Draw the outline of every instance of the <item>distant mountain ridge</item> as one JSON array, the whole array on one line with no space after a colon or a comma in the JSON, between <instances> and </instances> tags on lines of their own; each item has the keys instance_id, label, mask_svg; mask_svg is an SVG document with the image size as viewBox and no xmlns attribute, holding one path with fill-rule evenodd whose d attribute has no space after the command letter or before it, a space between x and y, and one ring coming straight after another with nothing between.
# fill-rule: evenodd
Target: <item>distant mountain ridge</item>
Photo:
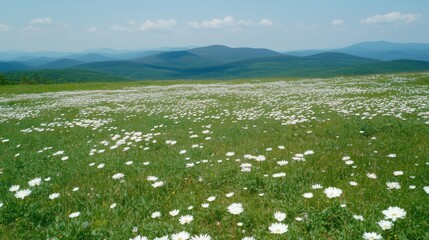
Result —
<instances>
[{"instance_id":1,"label":"distant mountain ridge","mask_svg":"<svg viewBox=\"0 0 429 240\"><path fill-rule=\"evenodd\" d=\"M287 54L297 56L307 56L319 53L326 52L335 52L348 54L361 57L370 58L386 61L406 59L411 60L425 61L429 61L429 44L417 43L395 43L384 41L377 41L373 42L364 42L355 44L344 48L323 50L310 50L296 51L284 52Z\"/></svg>"},{"instance_id":2,"label":"distant mountain ridge","mask_svg":"<svg viewBox=\"0 0 429 240\"><path fill-rule=\"evenodd\" d=\"M345 48L326 51L322 50L311 50L290 52L286 54L262 48L233 48L220 45L216 45L187 49L174 49L170 51L118 51L106 49L95 52L87 52L67 54L59 58L51 57L56 53L49 53L49 56L36 56L30 57L26 54L16 57L14 61L6 61L0 62L0 72L7 73L6 76L15 82L20 78L27 76L37 78L46 78L48 82L57 82L72 81L73 77L80 78L73 80L78 82L93 79L97 81L104 77L109 81L157 79L214 79L281 77L328 77L338 75L347 75L404 72L429 71L429 44L399 44L381 41L360 43Z\"/></svg>"}]
</instances>

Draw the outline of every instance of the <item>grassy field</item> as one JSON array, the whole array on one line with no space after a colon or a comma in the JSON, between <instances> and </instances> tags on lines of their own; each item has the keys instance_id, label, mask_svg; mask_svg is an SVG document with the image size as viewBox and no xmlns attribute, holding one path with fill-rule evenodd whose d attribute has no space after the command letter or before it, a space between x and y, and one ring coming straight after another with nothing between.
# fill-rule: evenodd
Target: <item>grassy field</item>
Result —
<instances>
[{"instance_id":1,"label":"grassy field","mask_svg":"<svg viewBox=\"0 0 429 240\"><path fill-rule=\"evenodd\" d=\"M0 239L146 239L188 239L187 233L194 239L301 239L409 239L429 239L429 77L426 73L321 79L257 80L194 82L186 81L164 82L14 86L0 86Z\"/></svg>"}]
</instances>

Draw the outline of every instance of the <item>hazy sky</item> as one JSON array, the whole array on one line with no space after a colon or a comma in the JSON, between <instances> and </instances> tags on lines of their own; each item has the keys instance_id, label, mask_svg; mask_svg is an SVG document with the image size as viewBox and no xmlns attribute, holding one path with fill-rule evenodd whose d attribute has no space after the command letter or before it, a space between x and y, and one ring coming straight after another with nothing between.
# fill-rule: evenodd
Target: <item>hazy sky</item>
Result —
<instances>
[{"instance_id":1,"label":"hazy sky","mask_svg":"<svg viewBox=\"0 0 429 240\"><path fill-rule=\"evenodd\" d=\"M0 9L0 51L11 50L38 51L42 50L65 51L76 51L97 48L132 49L146 49L164 47L178 47L201 46L220 44L236 47L240 46L269 48L275 50L286 50L342 47L362 41L386 40L396 42L416 42L429 43L429 0L266 0L262 1L256 0L87 0L1 0Z\"/></svg>"}]
</instances>

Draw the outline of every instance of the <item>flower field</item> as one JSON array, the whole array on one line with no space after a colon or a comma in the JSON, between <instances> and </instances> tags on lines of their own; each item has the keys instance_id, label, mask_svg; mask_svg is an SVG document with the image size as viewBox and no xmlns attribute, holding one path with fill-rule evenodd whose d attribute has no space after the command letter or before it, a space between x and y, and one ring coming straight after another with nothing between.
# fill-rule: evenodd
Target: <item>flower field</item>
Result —
<instances>
[{"instance_id":1,"label":"flower field","mask_svg":"<svg viewBox=\"0 0 429 240\"><path fill-rule=\"evenodd\" d=\"M192 82L152 84L122 83L91 87L64 85L59 92L57 86L44 86L44 91L35 91L39 86L23 86L21 90L0 87L0 239L295 239L429 239L429 74L407 74L323 79L211 82Z\"/></svg>"}]
</instances>

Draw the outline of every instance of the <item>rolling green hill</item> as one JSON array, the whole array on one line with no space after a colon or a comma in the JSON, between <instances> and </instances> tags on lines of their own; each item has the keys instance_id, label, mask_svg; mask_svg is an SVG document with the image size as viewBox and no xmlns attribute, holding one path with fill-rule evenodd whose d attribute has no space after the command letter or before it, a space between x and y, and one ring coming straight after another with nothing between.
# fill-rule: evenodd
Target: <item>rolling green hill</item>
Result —
<instances>
[{"instance_id":1,"label":"rolling green hill","mask_svg":"<svg viewBox=\"0 0 429 240\"><path fill-rule=\"evenodd\" d=\"M4 76L8 82L13 84L22 83L28 84L41 83L69 83L92 82L106 82L127 81L131 81L128 79L99 72L92 71L79 69L80 70L72 69L59 69L57 70L42 70L24 71L20 71L12 72L4 74Z\"/></svg>"},{"instance_id":2,"label":"rolling green hill","mask_svg":"<svg viewBox=\"0 0 429 240\"><path fill-rule=\"evenodd\" d=\"M6 83L44 83L113 81L134 80L151 80L190 79L222 79L245 78L302 77L330 77L338 75L355 75L385 73L429 71L429 62L410 60L383 61L335 52L325 52L303 57L285 55L267 49L233 48L217 45L183 51L173 51L158 53L148 56L131 60L121 60L84 63L71 59L62 59L39 66L43 70L32 70L30 66L16 62L0 62L0 71L5 71ZM83 56L99 58L99 56L89 54Z\"/></svg>"},{"instance_id":3,"label":"rolling green hill","mask_svg":"<svg viewBox=\"0 0 429 240\"><path fill-rule=\"evenodd\" d=\"M76 68L88 69L96 71L103 72L117 76L135 79L214 79L248 78L257 77L328 77L338 75L351 75L377 73L398 72L407 72L424 71L429 70L429 62L425 62L409 60L404 60L387 62L364 58L338 53L322 53L306 57L297 57L285 55L263 58L258 58L230 63L197 67L193 64L185 65L161 64L155 65L143 63L126 61L105 62L86 64L76 66ZM185 52L174 52L175 56L168 55L168 61L173 61L170 59L187 59L183 62L188 62L192 59L200 57ZM157 55L157 59L161 58Z\"/></svg>"}]
</instances>

